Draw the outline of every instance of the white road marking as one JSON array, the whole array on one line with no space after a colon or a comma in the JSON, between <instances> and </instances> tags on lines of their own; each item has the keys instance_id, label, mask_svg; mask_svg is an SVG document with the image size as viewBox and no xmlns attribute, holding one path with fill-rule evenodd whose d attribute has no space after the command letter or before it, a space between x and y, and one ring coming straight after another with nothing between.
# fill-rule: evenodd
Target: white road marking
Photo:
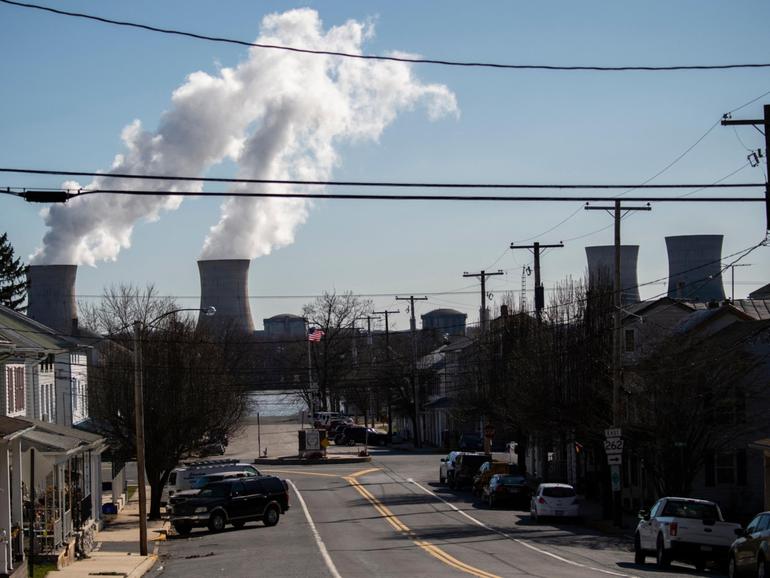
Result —
<instances>
[{"instance_id":1,"label":"white road marking","mask_svg":"<svg viewBox=\"0 0 770 578\"><path fill-rule=\"evenodd\" d=\"M307 520L326 565L333 578L341 578L341 576L337 570L335 565L329 554L327 549L318 531L310 514L307 506L301 494L294 483L290 480L285 480L291 485L301 505Z\"/></svg>"},{"instance_id":2,"label":"white road marking","mask_svg":"<svg viewBox=\"0 0 770 578\"><path fill-rule=\"evenodd\" d=\"M589 566L563 557L528 543L511 535L491 527L476 518L461 510L454 505L432 491L411 478L407 478L407 482L412 483L426 493L434 497L449 506L452 510L465 517L477 525L489 531L504 537L532 550L570 565L613 576L625 578L639 578L638 576L611 571L606 569Z\"/></svg>"}]
</instances>

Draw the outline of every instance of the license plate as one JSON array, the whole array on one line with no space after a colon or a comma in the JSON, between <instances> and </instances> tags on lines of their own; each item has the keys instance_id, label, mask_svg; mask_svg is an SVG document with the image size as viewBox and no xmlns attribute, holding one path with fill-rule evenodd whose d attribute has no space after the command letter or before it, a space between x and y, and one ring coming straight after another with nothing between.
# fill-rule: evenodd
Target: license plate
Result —
<instances>
[{"instance_id":1,"label":"license plate","mask_svg":"<svg viewBox=\"0 0 770 578\"><path fill-rule=\"evenodd\" d=\"M707 545L701 545L700 548L701 551L708 551L708 552L712 551L712 547Z\"/></svg>"}]
</instances>

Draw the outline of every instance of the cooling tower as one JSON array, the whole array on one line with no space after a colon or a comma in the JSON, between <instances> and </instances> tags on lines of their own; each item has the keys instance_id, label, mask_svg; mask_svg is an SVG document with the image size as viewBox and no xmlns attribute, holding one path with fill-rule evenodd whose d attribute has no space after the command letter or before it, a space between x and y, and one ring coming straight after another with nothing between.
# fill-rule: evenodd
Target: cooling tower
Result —
<instances>
[{"instance_id":1,"label":"cooling tower","mask_svg":"<svg viewBox=\"0 0 770 578\"><path fill-rule=\"evenodd\" d=\"M686 235L666 237L669 265L669 273L668 296L675 299L685 299L693 301L721 301L725 299L725 295L721 275L721 256L723 235Z\"/></svg>"},{"instance_id":2,"label":"cooling tower","mask_svg":"<svg viewBox=\"0 0 770 578\"><path fill-rule=\"evenodd\" d=\"M77 270L77 265L30 265L27 274L29 284L28 297L27 316L53 329L63 335L72 335L76 333L77 313L75 294L75 286Z\"/></svg>"},{"instance_id":3,"label":"cooling tower","mask_svg":"<svg viewBox=\"0 0 770 578\"><path fill-rule=\"evenodd\" d=\"M251 334L255 330L250 310L248 295L248 272L250 263L249 259L228 259L224 260L198 260L201 289L201 298L200 305L201 309L213 306L217 310L214 316L199 315L199 325L210 329L219 330L230 328Z\"/></svg>"},{"instance_id":4,"label":"cooling tower","mask_svg":"<svg viewBox=\"0 0 770 578\"><path fill-rule=\"evenodd\" d=\"M612 244L605 246L593 246L585 248L587 257L589 273L589 288L595 289L603 285L612 290L614 282L615 262L615 248ZM621 305L627 305L639 302L640 298L637 276L637 263L639 246L635 245L620 245Z\"/></svg>"}]
</instances>

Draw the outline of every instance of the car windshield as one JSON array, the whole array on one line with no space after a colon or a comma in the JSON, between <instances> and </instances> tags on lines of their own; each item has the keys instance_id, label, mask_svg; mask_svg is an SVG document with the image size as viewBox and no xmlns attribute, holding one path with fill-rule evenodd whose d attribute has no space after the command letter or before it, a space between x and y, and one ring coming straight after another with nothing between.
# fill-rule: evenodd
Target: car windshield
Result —
<instances>
[{"instance_id":1,"label":"car windshield","mask_svg":"<svg viewBox=\"0 0 770 578\"><path fill-rule=\"evenodd\" d=\"M525 478L521 476L508 475L499 477L499 482L504 485L518 485L525 484L526 482Z\"/></svg>"},{"instance_id":2,"label":"car windshield","mask_svg":"<svg viewBox=\"0 0 770 578\"><path fill-rule=\"evenodd\" d=\"M228 497L230 493L230 489L229 484L213 484L207 486L200 492L199 496L205 498L217 498Z\"/></svg>"},{"instance_id":3,"label":"car windshield","mask_svg":"<svg viewBox=\"0 0 770 578\"><path fill-rule=\"evenodd\" d=\"M489 461L489 457L485 455L464 455L461 462L463 467L471 469L476 470L482 465L488 461Z\"/></svg>"},{"instance_id":4,"label":"car windshield","mask_svg":"<svg viewBox=\"0 0 770 578\"><path fill-rule=\"evenodd\" d=\"M669 500L666 504L663 511L662 516L667 516L694 519L703 519L719 520L716 505L708 503L690 502L674 500Z\"/></svg>"},{"instance_id":5,"label":"car windshield","mask_svg":"<svg viewBox=\"0 0 770 578\"><path fill-rule=\"evenodd\" d=\"M570 487L560 486L554 487L545 487L542 491L542 495L546 497L559 498L565 498L574 497L576 494L574 488Z\"/></svg>"}]
</instances>

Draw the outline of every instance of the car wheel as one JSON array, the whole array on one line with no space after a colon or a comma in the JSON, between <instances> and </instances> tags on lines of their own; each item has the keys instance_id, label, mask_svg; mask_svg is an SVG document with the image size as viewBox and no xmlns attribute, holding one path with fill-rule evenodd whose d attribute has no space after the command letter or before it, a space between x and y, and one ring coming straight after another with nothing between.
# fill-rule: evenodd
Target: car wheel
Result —
<instances>
[{"instance_id":1,"label":"car wheel","mask_svg":"<svg viewBox=\"0 0 770 578\"><path fill-rule=\"evenodd\" d=\"M736 563L735 555L731 554L728 561L728 578L738 578L738 573Z\"/></svg>"},{"instance_id":2,"label":"car wheel","mask_svg":"<svg viewBox=\"0 0 770 578\"><path fill-rule=\"evenodd\" d=\"M492 494L489 494L488 499L488 505L490 509L494 509L495 506L494 497Z\"/></svg>"},{"instance_id":3,"label":"car wheel","mask_svg":"<svg viewBox=\"0 0 770 578\"><path fill-rule=\"evenodd\" d=\"M634 548L634 560L635 564L645 564L646 558L645 554L641 547L640 535L638 533L635 535Z\"/></svg>"},{"instance_id":4,"label":"car wheel","mask_svg":"<svg viewBox=\"0 0 770 578\"><path fill-rule=\"evenodd\" d=\"M657 540L656 549L656 563L659 568L668 568L670 565L670 555L665 550L663 536L659 535Z\"/></svg>"},{"instance_id":5,"label":"car wheel","mask_svg":"<svg viewBox=\"0 0 770 578\"><path fill-rule=\"evenodd\" d=\"M190 533L192 528L191 524L182 522L178 522L173 524L174 530L181 536L188 536Z\"/></svg>"},{"instance_id":6,"label":"car wheel","mask_svg":"<svg viewBox=\"0 0 770 578\"><path fill-rule=\"evenodd\" d=\"M212 514L208 523L208 527L211 532L221 532L224 528L226 524L226 520L224 514L217 512Z\"/></svg>"},{"instance_id":7,"label":"car wheel","mask_svg":"<svg viewBox=\"0 0 770 578\"><path fill-rule=\"evenodd\" d=\"M245 525L246 522L241 520L242 521L236 521L232 522L232 525L237 529L242 529Z\"/></svg>"},{"instance_id":8,"label":"car wheel","mask_svg":"<svg viewBox=\"0 0 770 578\"><path fill-rule=\"evenodd\" d=\"M770 578L770 568L768 568L768 563L761 555L757 561L757 578Z\"/></svg>"},{"instance_id":9,"label":"car wheel","mask_svg":"<svg viewBox=\"0 0 770 578\"><path fill-rule=\"evenodd\" d=\"M268 507L263 516L263 522L265 526L274 526L278 523L280 516L279 510L275 505Z\"/></svg>"},{"instance_id":10,"label":"car wheel","mask_svg":"<svg viewBox=\"0 0 770 578\"><path fill-rule=\"evenodd\" d=\"M538 516L537 511L538 510L534 509L530 511L530 518L532 522L537 523L538 521Z\"/></svg>"},{"instance_id":11,"label":"car wheel","mask_svg":"<svg viewBox=\"0 0 770 578\"><path fill-rule=\"evenodd\" d=\"M444 484L446 483L446 479L445 477L440 475L439 478L439 483L443 485Z\"/></svg>"}]
</instances>

